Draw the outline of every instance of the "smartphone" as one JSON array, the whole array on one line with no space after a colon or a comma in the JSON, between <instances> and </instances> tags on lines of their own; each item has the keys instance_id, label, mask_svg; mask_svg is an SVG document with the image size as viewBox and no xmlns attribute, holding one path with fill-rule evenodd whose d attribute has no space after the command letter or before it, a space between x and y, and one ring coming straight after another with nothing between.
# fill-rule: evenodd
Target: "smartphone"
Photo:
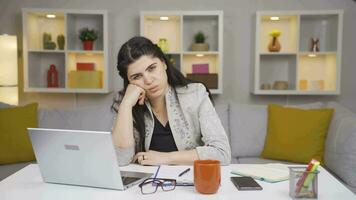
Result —
<instances>
[{"instance_id":1,"label":"smartphone","mask_svg":"<svg viewBox=\"0 0 356 200\"><path fill-rule=\"evenodd\" d=\"M238 190L262 190L263 188L251 177L231 177L231 180L235 186Z\"/></svg>"}]
</instances>

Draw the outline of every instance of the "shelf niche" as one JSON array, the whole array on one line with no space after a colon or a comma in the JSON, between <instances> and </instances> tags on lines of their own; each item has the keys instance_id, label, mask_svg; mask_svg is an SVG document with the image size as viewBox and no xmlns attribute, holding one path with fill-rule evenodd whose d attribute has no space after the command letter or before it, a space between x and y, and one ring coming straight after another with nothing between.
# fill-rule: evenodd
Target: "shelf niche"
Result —
<instances>
[{"instance_id":1,"label":"shelf niche","mask_svg":"<svg viewBox=\"0 0 356 200\"><path fill-rule=\"evenodd\" d=\"M288 89L287 87L286 90L295 90L296 88L296 56L290 55L261 55L260 62L260 79L261 83L260 88L262 84L268 84L271 86L271 90L275 90L272 87L276 81L287 81L288 85Z\"/></svg>"},{"instance_id":2,"label":"shelf niche","mask_svg":"<svg viewBox=\"0 0 356 200\"><path fill-rule=\"evenodd\" d=\"M161 15L156 15L144 16L144 32L143 34L153 42L153 43L158 44L159 40L163 38L167 40L169 51L168 53L180 52L182 48L181 47L181 17L177 15L167 15L163 14ZM161 20L161 17L168 17L168 19L166 20Z\"/></svg>"},{"instance_id":3,"label":"shelf niche","mask_svg":"<svg viewBox=\"0 0 356 200\"><path fill-rule=\"evenodd\" d=\"M310 55L299 55L298 80L298 89L308 91L332 91L336 90L337 76L337 71L335 63L336 63L336 54L318 54L314 57L310 57ZM301 82L303 85L302 87Z\"/></svg>"},{"instance_id":4,"label":"shelf niche","mask_svg":"<svg viewBox=\"0 0 356 200\"><path fill-rule=\"evenodd\" d=\"M34 88L47 88L47 72L50 67L50 65L54 64L58 73L59 88L65 88L65 57L64 53L50 53L36 52L32 52L30 53L29 54L29 60L28 58L29 66L28 70L29 78L29 87Z\"/></svg>"},{"instance_id":5,"label":"shelf niche","mask_svg":"<svg viewBox=\"0 0 356 200\"><path fill-rule=\"evenodd\" d=\"M306 16L301 16L300 21L300 51L310 51L311 38L315 38L319 39L319 48L320 52L324 52L337 51L337 41L338 35L337 36L338 24L338 15L304 15Z\"/></svg>"},{"instance_id":6,"label":"shelf niche","mask_svg":"<svg viewBox=\"0 0 356 200\"><path fill-rule=\"evenodd\" d=\"M27 15L27 19L26 23L27 27L27 32L25 32L28 44L28 50L44 50L43 41L43 33L50 33L52 41L56 43L56 49L58 49L58 45L56 39L59 34L65 35L65 20L64 13L60 12L28 12ZM57 16L54 18L47 18L46 15L50 13L50 14L54 14Z\"/></svg>"},{"instance_id":7,"label":"shelf niche","mask_svg":"<svg viewBox=\"0 0 356 200\"><path fill-rule=\"evenodd\" d=\"M278 38L281 45L280 53L297 53L297 43L298 31L297 33L298 20L297 16L293 15L285 15L279 16L279 20L275 21L269 19L275 15L271 15L269 16L262 16L260 23L260 30L259 35L260 41L259 52L264 53L268 52L268 46L271 40L270 32L277 29L282 33Z\"/></svg>"},{"instance_id":8,"label":"shelf niche","mask_svg":"<svg viewBox=\"0 0 356 200\"><path fill-rule=\"evenodd\" d=\"M219 43L218 45L219 39L218 41L219 36L218 29L218 16L191 16L187 15L189 16L183 16L183 50L186 51L191 51L191 44L195 42L194 37L200 30L206 37L206 41L205 42L209 44L209 51L217 51L218 49Z\"/></svg>"},{"instance_id":9,"label":"shelf niche","mask_svg":"<svg viewBox=\"0 0 356 200\"><path fill-rule=\"evenodd\" d=\"M98 38L94 41L93 50L96 51L103 51L103 42L104 44L103 37L103 17L102 15L90 14L68 14L67 17L67 40L68 50L83 50L83 46L82 42L79 38L79 31L83 28L87 28L92 29L96 31L98 35Z\"/></svg>"}]
</instances>

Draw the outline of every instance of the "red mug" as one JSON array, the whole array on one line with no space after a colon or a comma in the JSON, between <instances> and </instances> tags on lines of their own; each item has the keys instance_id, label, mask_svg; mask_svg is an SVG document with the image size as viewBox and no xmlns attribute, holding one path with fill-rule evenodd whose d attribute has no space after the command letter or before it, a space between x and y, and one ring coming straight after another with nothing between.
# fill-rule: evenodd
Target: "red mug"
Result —
<instances>
[{"instance_id":1,"label":"red mug","mask_svg":"<svg viewBox=\"0 0 356 200\"><path fill-rule=\"evenodd\" d=\"M213 194L217 192L219 188L221 180L221 174L220 161L216 160L195 160L194 163L194 181L195 189L199 192L203 194Z\"/></svg>"}]
</instances>

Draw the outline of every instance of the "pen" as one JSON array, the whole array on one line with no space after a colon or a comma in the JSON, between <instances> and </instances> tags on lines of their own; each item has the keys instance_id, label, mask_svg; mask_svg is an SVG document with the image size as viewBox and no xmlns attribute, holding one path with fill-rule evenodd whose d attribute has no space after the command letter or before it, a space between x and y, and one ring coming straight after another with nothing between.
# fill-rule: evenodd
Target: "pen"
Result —
<instances>
[{"instance_id":1,"label":"pen","mask_svg":"<svg viewBox=\"0 0 356 200\"><path fill-rule=\"evenodd\" d=\"M190 168L188 168L182 172L177 176L180 177L190 171Z\"/></svg>"},{"instance_id":2,"label":"pen","mask_svg":"<svg viewBox=\"0 0 356 200\"><path fill-rule=\"evenodd\" d=\"M153 179L155 180L156 179L159 172L161 166L159 165L154 175ZM154 180L152 183L152 186L155 186L156 185Z\"/></svg>"},{"instance_id":3,"label":"pen","mask_svg":"<svg viewBox=\"0 0 356 200\"><path fill-rule=\"evenodd\" d=\"M153 179L156 179L159 172L161 166L159 165L157 169L155 174L154 175Z\"/></svg>"}]
</instances>

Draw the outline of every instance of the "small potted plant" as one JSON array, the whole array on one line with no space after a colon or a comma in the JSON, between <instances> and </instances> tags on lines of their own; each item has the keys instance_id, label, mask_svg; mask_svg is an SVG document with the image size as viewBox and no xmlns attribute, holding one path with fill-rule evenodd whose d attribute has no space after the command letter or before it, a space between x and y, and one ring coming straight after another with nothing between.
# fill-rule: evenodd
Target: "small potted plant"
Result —
<instances>
[{"instance_id":1,"label":"small potted plant","mask_svg":"<svg viewBox=\"0 0 356 200\"><path fill-rule=\"evenodd\" d=\"M199 32L195 34L194 38L194 42L196 42L191 45L191 50L194 51L208 51L209 49L209 44L207 43L205 43L206 37L202 31L199 31Z\"/></svg>"},{"instance_id":2,"label":"small potted plant","mask_svg":"<svg viewBox=\"0 0 356 200\"><path fill-rule=\"evenodd\" d=\"M80 39L83 43L83 49L86 50L93 50L93 42L97 39L98 35L96 31L94 29L90 29L86 27L81 29L80 29L79 33L79 37Z\"/></svg>"}]
</instances>

